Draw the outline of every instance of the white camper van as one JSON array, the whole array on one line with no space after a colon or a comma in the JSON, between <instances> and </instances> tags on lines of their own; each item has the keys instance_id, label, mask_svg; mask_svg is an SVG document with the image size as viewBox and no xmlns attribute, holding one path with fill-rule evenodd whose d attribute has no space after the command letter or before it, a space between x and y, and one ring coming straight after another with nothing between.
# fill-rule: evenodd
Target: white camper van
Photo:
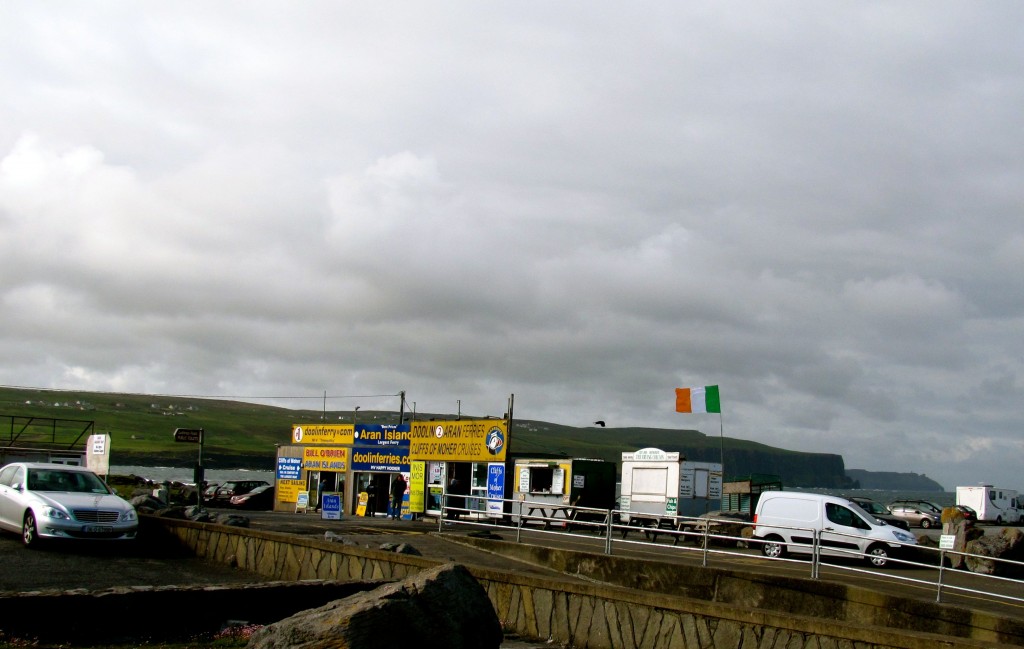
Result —
<instances>
[{"instance_id":1,"label":"white camper van","mask_svg":"<svg viewBox=\"0 0 1024 649\"><path fill-rule=\"evenodd\" d=\"M997 488L991 485L976 485L974 486L958 486L956 490L956 504L971 507L977 512L978 522L993 522L997 524L1019 524L1021 516L1017 491L1003 488Z\"/></svg>"},{"instance_id":2,"label":"white camper van","mask_svg":"<svg viewBox=\"0 0 1024 649\"><path fill-rule=\"evenodd\" d=\"M812 553L817 535L821 555L855 557L862 556L874 566L881 567L905 545L914 545L917 541L912 534L880 521L846 498L810 493L779 491L769 491L761 494L754 514L754 537L763 540L761 547L764 556L780 558L789 553Z\"/></svg>"}]
</instances>

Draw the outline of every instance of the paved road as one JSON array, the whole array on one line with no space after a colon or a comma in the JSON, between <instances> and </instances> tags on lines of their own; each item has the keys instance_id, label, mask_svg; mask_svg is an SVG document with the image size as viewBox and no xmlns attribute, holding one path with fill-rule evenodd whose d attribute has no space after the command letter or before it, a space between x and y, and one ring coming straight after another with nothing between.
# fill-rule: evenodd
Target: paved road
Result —
<instances>
[{"instance_id":1,"label":"paved road","mask_svg":"<svg viewBox=\"0 0 1024 649\"><path fill-rule=\"evenodd\" d=\"M191 555L168 554L166 550L154 548L143 543L110 543L94 545L77 543L53 544L36 549L23 548L19 536L4 532L0 536L0 591L20 592L55 589L60 590L80 589L99 590L122 586L148 586L256 583L264 580L255 575L197 559Z\"/></svg>"}]
</instances>

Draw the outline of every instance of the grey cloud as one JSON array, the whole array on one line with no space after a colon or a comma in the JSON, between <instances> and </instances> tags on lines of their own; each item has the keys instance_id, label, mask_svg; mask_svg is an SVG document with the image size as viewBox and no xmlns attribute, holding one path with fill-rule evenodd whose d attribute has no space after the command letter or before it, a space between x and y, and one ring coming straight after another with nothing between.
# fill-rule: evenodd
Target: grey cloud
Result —
<instances>
[{"instance_id":1,"label":"grey cloud","mask_svg":"<svg viewBox=\"0 0 1024 649\"><path fill-rule=\"evenodd\" d=\"M800 3L719 7L519 4L515 10L468 3L429 8L408 2L369 6L184 3L111 7L17 2L8 7L0 34L0 70L0 290L9 360L0 371L3 384L170 393L276 395L407 395L421 409L499 415L515 392L517 416L587 425L717 428L717 423L672 412L674 386L721 384L725 435L802 450L840 452L852 468L926 472L948 488L987 477L1012 487L1019 453L1022 301L1020 207L1021 10L1016 4L902 6L868 3L821 7ZM906 465L905 445L921 449L922 466Z\"/></svg>"}]
</instances>

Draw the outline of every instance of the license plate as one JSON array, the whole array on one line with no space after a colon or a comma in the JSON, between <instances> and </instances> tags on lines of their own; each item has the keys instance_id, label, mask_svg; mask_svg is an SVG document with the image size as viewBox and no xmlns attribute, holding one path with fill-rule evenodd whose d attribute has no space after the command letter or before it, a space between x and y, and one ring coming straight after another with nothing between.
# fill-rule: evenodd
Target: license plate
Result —
<instances>
[{"instance_id":1,"label":"license plate","mask_svg":"<svg viewBox=\"0 0 1024 649\"><path fill-rule=\"evenodd\" d=\"M103 526L94 525L90 526L85 526L82 528L83 532L88 533L104 533L111 532L113 528L110 526Z\"/></svg>"}]
</instances>

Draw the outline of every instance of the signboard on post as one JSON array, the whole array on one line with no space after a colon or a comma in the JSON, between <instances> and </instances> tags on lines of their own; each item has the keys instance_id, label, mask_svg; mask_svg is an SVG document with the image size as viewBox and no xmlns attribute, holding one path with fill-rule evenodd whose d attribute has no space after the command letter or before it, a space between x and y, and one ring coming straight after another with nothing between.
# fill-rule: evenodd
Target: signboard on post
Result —
<instances>
[{"instance_id":1,"label":"signboard on post","mask_svg":"<svg viewBox=\"0 0 1024 649\"><path fill-rule=\"evenodd\" d=\"M500 518L504 513L505 466L501 463L488 463L487 506L488 516L494 518Z\"/></svg>"},{"instance_id":2,"label":"signboard on post","mask_svg":"<svg viewBox=\"0 0 1024 649\"><path fill-rule=\"evenodd\" d=\"M177 428L174 432L174 438L176 442L195 443L203 444L203 429L193 429Z\"/></svg>"},{"instance_id":3,"label":"signboard on post","mask_svg":"<svg viewBox=\"0 0 1024 649\"><path fill-rule=\"evenodd\" d=\"M194 480L196 487L197 506L202 509L203 501L203 492L205 488L205 479L204 470L202 464L202 457L204 437L204 429L200 428L196 429L180 428L176 428L173 434L175 442L192 443L199 444L198 459L194 469Z\"/></svg>"},{"instance_id":4,"label":"signboard on post","mask_svg":"<svg viewBox=\"0 0 1024 649\"><path fill-rule=\"evenodd\" d=\"M341 495L336 493L330 493L322 495L321 510L321 518L325 520L339 520L341 517Z\"/></svg>"},{"instance_id":5,"label":"signboard on post","mask_svg":"<svg viewBox=\"0 0 1024 649\"><path fill-rule=\"evenodd\" d=\"M95 473L102 476L107 476L109 472L110 434L93 434L88 439L88 452L86 455L86 466Z\"/></svg>"}]
</instances>

